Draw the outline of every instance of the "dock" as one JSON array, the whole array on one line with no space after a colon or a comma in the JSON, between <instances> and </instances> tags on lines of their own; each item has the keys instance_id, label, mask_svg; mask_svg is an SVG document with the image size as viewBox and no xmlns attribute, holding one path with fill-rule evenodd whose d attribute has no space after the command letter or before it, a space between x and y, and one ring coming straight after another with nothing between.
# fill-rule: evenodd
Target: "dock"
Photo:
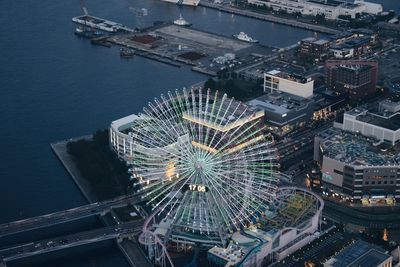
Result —
<instances>
[{"instance_id":1,"label":"dock","mask_svg":"<svg viewBox=\"0 0 400 267\"><path fill-rule=\"evenodd\" d=\"M320 25L316 25L297 21L297 20L278 17L273 15L264 14L257 12L244 9L240 9L230 6L219 4L212 3L207 1L202 1L198 4L201 6L218 10L222 12L249 17L250 18L281 24L293 27L300 28L317 32L329 34L337 34L341 32L341 31L335 29Z\"/></svg>"},{"instance_id":2,"label":"dock","mask_svg":"<svg viewBox=\"0 0 400 267\"><path fill-rule=\"evenodd\" d=\"M177 67L184 65L191 67L192 70L211 76L216 76L218 71L224 68L229 63L230 67L243 64L270 57L273 53L274 48L270 47L238 40L234 38L192 28L178 26L171 23L166 23L157 27L150 28L139 33L117 34L110 36L107 40L115 45L122 46L134 50L137 55L141 56Z\"/></svg>"}]
</instances>

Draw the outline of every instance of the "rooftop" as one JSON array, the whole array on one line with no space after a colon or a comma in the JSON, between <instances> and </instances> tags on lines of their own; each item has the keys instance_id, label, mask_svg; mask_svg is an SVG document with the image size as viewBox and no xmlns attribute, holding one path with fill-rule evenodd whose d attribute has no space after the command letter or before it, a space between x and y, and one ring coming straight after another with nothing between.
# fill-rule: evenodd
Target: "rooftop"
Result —
<instances>
[{"instance_id":1,"label":"rooftop","mask_svg":"<svg viewBox=\"0 0 400 267\"><path fill-rule=\"evenodd\" d=\"M133 126L134 126L138 118L138 115L134 114L127 116L114 121L112 121L111 126L115 131L124 132L128 130Z\"/></svg>"},{"instance_id":2,"label":"rooftop","mask_svg":"<svg viewBox=\"0 0 400 267\"><path fill-rule=\"evenodd\" d=\"M353 48L369 43L371 38L369 37L371 36L364 36L360 37L354 38L337 45L334 45L330 48L335 49L346 49Z\"/></svg>"},{"instance_id":3,"label":"rooftop","mask_svg":"<svg viewBox=\"0 0 400 267\"><path fill-rule=\"evenodd\" d=\"M326 39L317 39L313 37L308 37L303 39L300 41L312 43L319 45L322 45L328 43L330 43L330 41Z\"/></svg>"},{"instance_id":4,"label":"rooftop","mask_svg":"<svg viewBox=\"0 0 400 267\"><path fill-rule=\"evenodd\" d=\"M272 76L281 78L292 81L305 84L311 81L311 78L304 77L304 76L293 73L289 73L274 69L273 70L267 71L266 74Z\"/></svg>"},{"instance_id":5,"label":"rooftop","mask_svg":"<svg viewBox=\"0 0 400 267\"><path fill-rule=\"evenodd\" d=\"M321 145L324 155L330 158L356 166L361 166L365 165L370 166L380 166L397 165L399 162L400 156L398 147L387 146L385 143L379 144L377 140L347 132L342 131L339 129L331 128L319 134L320 137L324 139Z\"/></svg>"},{"instance_id":6,"label":"rooftop","mask_svg":"<svg viewBox=\"0 0 400 267\"><path fill-rule=\"evenodd\" d=\"M247 102L247 104L251 106L256 108L261 109L280 114L284 114L292 110L301 109L307 106L313 100L311 100L294 95L287 93L274 91L274 92L267 94Z\"/></svg>"},{"instance_id":7,"label":"rooftop","mask_svg":"<svg viewBox=\"0 0 400 267\"><path fill-rule=\"evenodd\" d=\"M357 116L357 120L369 123L378 126L395 131L399 129L400 129L400 114L398 113L392 114L388 116L386 115L388 114L381 114L384 116L380 116L377 114L368 113Z\"/></svg>"},{"instance_id":8,"label":"rooftop","mask_svg":"<svg viewBox=\"0 0 400 267\"><path fill-rule=\"evenodd\" d=\"M314 44L321 45L328 43L329 43L329 41L325 39L321 39L314 41Z\"/></svg>"},{"instance_id":9,"label":"rooftop","mask_svg":"<svg viewBox=\"0 0 400 267\"><path fill-rule=\"evenodd\" d=\"M394 113L386 110L381 111L372 109L362 108L356 108L345 113L345 114L355 116L356 120L360 121L377 126L394 131L400 130L400 113L398 112Z\"/></svg>"},{"instance_id":10,"label":"rooftop","mask_svg":"<svg viewBox=\"0 0 400 267\"><path fill-rule=\"evenodd\" d=\"M387 255L383 249L379 247L361 240L357 240L339 253L338 255L330 259L326 264L327 266L338 267L359 267L357 266L370 267L377 266L384 261L391 257L390 255Z\"/></svg>"},{"instance_id":11,"label":"rooftop","mask_svg":"<svg viewBox=\"0 0 400 267\"><path fill-rule=\"evenodd\" d=\"M308 2L321 5L335 7L346 4L342 1L338 0L328 0L324 1L318 0L309 0ZM351 4L352 7L352 5L356 6L358 5Z\"/></svg>"}]
</instances>

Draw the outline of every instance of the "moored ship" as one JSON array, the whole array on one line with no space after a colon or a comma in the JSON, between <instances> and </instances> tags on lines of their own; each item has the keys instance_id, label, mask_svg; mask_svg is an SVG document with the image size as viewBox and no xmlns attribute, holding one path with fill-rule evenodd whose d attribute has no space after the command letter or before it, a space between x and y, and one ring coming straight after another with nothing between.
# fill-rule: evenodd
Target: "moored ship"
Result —
<instances>
[{"instance_id":1,"label":"moored ship","mask_svg":"<svg viewBox=\"0 0 400 267\"><path fill-rule=\"evenodd\" d=\"M121 24L107 20L96 17L89 15L81 15L83 16L79 16L72 18L73 22L84 26L96 29L107 32L114 33L123 31L128 32L133 32L133 30L128 28Z\"/></svg>"},{"instance_id":2,"label":"moored ship","mask_svg":"<svg viewBox=\"0 0 400 267\"><path fill-rule=\"evenodd\" d=\"M232 36L239 40L251 43L258 43L258 40L252 38L245 33L243 32L238 33L240 34L235 34Z\"/></svg>"},{"instance_id":3,"label":"moored ship","mask_svg":"<svg viewBox=\"0 0 400 267\"><path fill-rule=\"evenodd\" d=\"M200 1L201 0L162 0L160 1L167 2L181 5L194 6L198 6L198 5Z\"/></svg>"},{"instance_id":4,"label":"moored ship","mask_svg":"<svg viewBox=\"0 0 400 267\"><path fill-rule=\"evenodd\" d=\"M188 27L191 26L191 23L187 21L183 18L181 14L180 15L179 19L174 20L173 24L174 23L176 25L180 26L184 26Z\"/></svg>"}]
</instances>

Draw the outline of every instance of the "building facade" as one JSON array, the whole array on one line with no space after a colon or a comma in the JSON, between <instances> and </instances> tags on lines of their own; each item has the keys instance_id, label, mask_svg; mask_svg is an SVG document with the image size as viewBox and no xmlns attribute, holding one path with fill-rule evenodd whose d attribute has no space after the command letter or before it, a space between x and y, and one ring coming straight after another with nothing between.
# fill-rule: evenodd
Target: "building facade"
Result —
<instances>
[{"instance_id":1,"label":"building facade","mask_svg":"<svg viewBox=\"0 0 400 267\"><path fill-rule=\"evenodd\" d=\"M275 91L285 92L294 95L299 96L305 98L311 98L313 95L314 81L310 78L303 77L299 75L294 74L290 74L282 71L276 70L271 70L271 71L264 73L264 93L271 93Z\"/></svg>"},{"instance_id":2,"label":"building facade","mask_svg":"<svg viewBox=\"0 0 400 267\"><path fill-rule=\"evenodd\" d=\"M309 38L302 39L299 46L298 51L300 57L308 57L317 59L321 59L328 56L329 51L330 47L331 44L329 40L323 39L317 39L313 37L307 37Z\"/></svg>"},{"instance_id":3,"label":"building facade","mask_svg":"<svg viewBox=\"0 0 400 267\"><path fill-rule=\"evenodd\" d=\"M265 115L264 117L267 129L280 136L282 136L288 133L298 127L303 126L309 122L313 116L314 108L314 100L301 97L287 93L277 91L270 93L249 101L247 104L257 110L262 110Z\"/></svg>"},{"instance_id":4,"label":"building facade","mask_svg":"<svg viewBox=\"0 0 400 267\"><path fill-rule=\"evenodd\" d=\"M349 60L332 60L326 62L325 66L326 74L326 85L329 89L338 93L348 93L350 98L357 99L369 97L376 92L376 87L378 68L378 63L375 61Z\"/></svg>"},{"instance_id":5,"label":"building facade","mask_svg":"<svg viewBox=\"0 0 400 267\"><path fill-rule=\"evenodd\" d=\"M304 189L296 188L287 188L292 192L287 197L291 212L289 217L284 208L280 211L280 215L272 213L265 214L274 220L275 226L269 223L267 227L251 227L241 232L235 232L231 237L231 241L226 248L216 246L210 249L207 256L210 266L223 267L231 267L235 266L250 267L256 267L265 266L275 261L280 261L291 254L309 243L318 237L318 232L324 204L322 199L314 193ZM297 214L294 210L292 200L300 207L304 207L299 203L307 204L313 207L311 210L298 211L303 213L302 219L295 225L291 224L287 219L293 217ZM266 265L265 261L267 258L271 260ZM283 192L288 189L282 188ZM288 217L283 219L286 215Z\"/></svg>"},{"instance_id":6,"label":"building facade","mask_svg":"<svg viewBox=\"0 0 400 267\"><path fill-rule=\"evenodd\" d=\"M128 162L132 158L133 154L133 136L130 129L136 124L139 118L137 115L133 114L114 121L111 124L109 130L109 137L110 145L113 151L117 154L118 158L119 158Z\"/></svg>"},{"instance_id":7,"label":"building facade","mask_svg":"<svg viewBox=\"0 0 400 267\"><path fill-rule=\"evenodd\" d=\"M314 160L321 166L322 180L322 191L327 195L339 198L348 202L361 203L364 205L375 205L382 204L391 205L400 200L400 176L399 151L376 140L340 130L341 129L332 128L320 133L315 137L314 148Z\"/></svg>"},{"instance_id":8,"label":"building facade","mask_svg":"<svg viewBox=\"0 0 400 267\"><path fill-rule=\"evenodd\" d=\"M319 15L324 15L326 19L333 20L337 19L340 16L349 16L354 19L356 18L358 14L365 13L376 15L383 11L382 5L358 0L353 3L349 3L345 1L338 0L332 1L319 1L299 0L295 1L289 0L247 0L249 4L268 7L275 11L282 11L286 12L290 14L295 13L300 13L304 15L316 16Z\"/></svg>"},{"instance_id":9,"label":"building facade","mask_svg":"<svg viewBox=\"0 0 400 267\"><path fill-rule=\"evenodd\" d=\"M366 108L356 108L345 113L343 119L343 123L340 127L344 130L356 133L360 133L365 136L369 136L375 138L381 142L387 142L394 145L399 141L400 137L400 112L395 109L391 112L384 108L388 108L387 101L383 101L387 103L380 104L380 109L376 110L370 110Z\"/></svg>"}]
</instances>

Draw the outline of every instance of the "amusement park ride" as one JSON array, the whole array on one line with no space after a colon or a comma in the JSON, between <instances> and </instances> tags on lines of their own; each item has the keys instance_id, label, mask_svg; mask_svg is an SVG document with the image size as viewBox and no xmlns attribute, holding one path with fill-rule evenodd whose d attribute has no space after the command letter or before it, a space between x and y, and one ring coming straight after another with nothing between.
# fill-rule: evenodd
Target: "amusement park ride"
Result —
<instances>
[{"instance_id":1,"label":"amusement park ride","mask_svg":"<svg viewBox=\"0 0 400 267\"><path fill-rule=\"evenodd\" d=\"M321 210L321 203L315 196L293 188L279 188L279 176L275 150L270 147L274 140L270 135L265 134L263 112L251 110L248 106L221 93L208 91L203 93L201 89L170 92L148 104L138 116L129 131L130 140L133 151L128 161L134 185L152 211L152 215L146 220L139 241L146 249L149 257L155 264L163 266L174 265L168 251L182 252L194 247L205 250L215 247L226 248L234 233L242 233L250 228L276 232L288 227L291 228L309 226L309 219Z\"/></svg>"}]
</instances>

